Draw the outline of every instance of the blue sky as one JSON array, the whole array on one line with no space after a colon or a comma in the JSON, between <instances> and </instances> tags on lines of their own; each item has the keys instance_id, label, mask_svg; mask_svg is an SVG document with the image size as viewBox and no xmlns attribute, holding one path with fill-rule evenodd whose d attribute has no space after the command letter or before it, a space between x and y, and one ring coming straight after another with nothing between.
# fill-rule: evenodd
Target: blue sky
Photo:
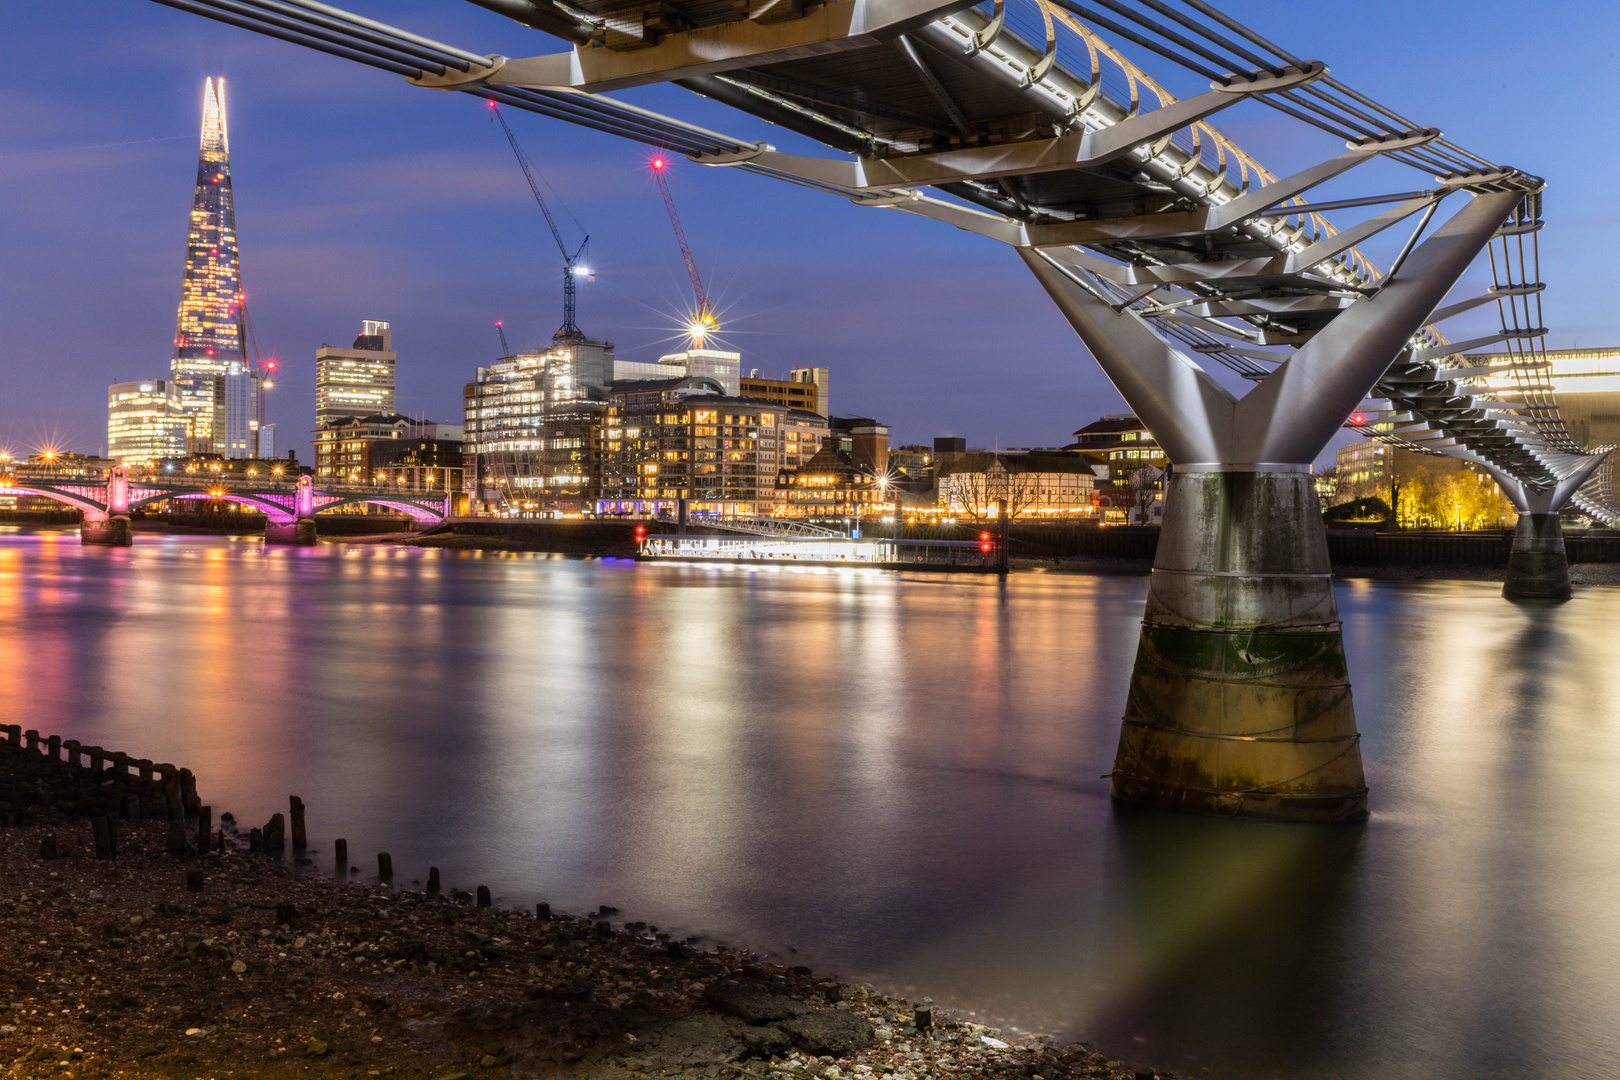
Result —
<instances>
[{"instance_id":1,"label":"blue sky","mask_svg":"<svg viewBox=\"0 0 1620 1080\"><path fill-rule=\"evenodd\" d=\"M228 78L234 179L244 274L260 345L284 364L268 415L304 460L313 416L313 352L321 343L348 344L364 317L392 320L399 357L399 410L446 421L459 417L461 385L499 353L493 323L503 318L515 346L547 339L560 320L559 259L499 132L473 97L420 91L392 76L139 0L0 0L0 446L26 450L47 442L95 453L105 440L105 385L168 371L204 76ZM679 161L672 180L688 234L727 322L726 342L769 377L806 365L831 367L835 411L880 416L899 443L957 434L980 446L1063 445L1074 428L1125 406L1009 248L945 227L743 174ZM1620 229L1608 178L1614 171L1620 4L1563 2L1533 7L1502 2L1228 2L1225 8L1301 56L1325 60L1337 76L1481 155L1548 178L1542 273L1553 346L1615 344L1620 332L1602 268ZM509 114L521 141L566 206L589 229L596 283L581 286L580 323L588 333L616 341L621 358L651 360L670 348L675 313L687 304L687 283L642 146L526 114ZM561 43L457 0L349 0L350 9L477 50L519 56L560 50ZM1263 108L1243 107L1214 121L1280 173L1335 153L1333 142ZM626 97L741 136L808 150L792 135L674 88L651 88ZM1344 177L1320 196L1421 188L1427 181L1408 170L1374 165ZM1170 71L1171 89L1194 93L1196 82Z\"/></svg>"}]
</instances>

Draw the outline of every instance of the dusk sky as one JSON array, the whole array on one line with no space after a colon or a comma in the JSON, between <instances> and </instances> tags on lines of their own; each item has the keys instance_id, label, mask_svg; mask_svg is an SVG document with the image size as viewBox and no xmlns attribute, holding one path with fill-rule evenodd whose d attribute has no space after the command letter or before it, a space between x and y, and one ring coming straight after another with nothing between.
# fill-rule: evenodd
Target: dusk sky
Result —
<instances>
[{"instance_id":1,"label":"dusk sky","mask_svg":"<svg viewBox=\"0 0 1620 1080\"><path fill-rule=\"evenodd\" d=\"M105 386L114 381L167 376L205 76L225 76L243 277L260 347L283 363L268 411L281 440L307 462L316 347L349 344L365 317L392 321L399 358L399 411L459 423L461 386L500 353L493 323L503 318L515 348L547 341L560 321L560 260L499 131L475 97L414 89L397 77L140 0L0 0L0 447L26 453L46 444L98 453L106 442ZM898 444L957 434L980 446L1053 446L1122 402L1011 249L942 225L678 158L672 180L685 226L744 367L781 379L791 366L831 367L833 411L886 420ZM1542 272L1552 347L1620 344L1605 257L1620 237L1613 187L1620 6L1610 3L1406 2L1227 2L1221 6L1300 56L1325 60L1336 76L1480 155L1548 178ZM567 208L559 216L576 240L571 213L589 230L595 283L581 286L580 325L590 335L615 341L620 358L649 361L674 348L675 313L689 304L689 290L643 146L529 114L510 112L519 139ZM522 56L562 50L563 43L457 0L347 0L349 9L480 52ZM1281 174L1333 155L1334 141L1264 108L1245 106L1213 121ZM671 87L628 92L624 97L727 132L801 152L821 152L778 128ZM1318 196L1418 189L1430 182L1410 169L1360 169ZM1171 90L1197 93L1196 79L1170 71Z\"/></svg>"}]
</instances>

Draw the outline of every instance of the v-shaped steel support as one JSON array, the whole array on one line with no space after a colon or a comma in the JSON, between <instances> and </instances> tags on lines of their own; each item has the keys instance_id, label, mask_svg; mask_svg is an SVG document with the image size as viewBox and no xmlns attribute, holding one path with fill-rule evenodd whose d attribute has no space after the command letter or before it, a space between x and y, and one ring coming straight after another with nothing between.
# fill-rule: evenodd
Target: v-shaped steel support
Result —
<instances>
[{"instance_id":1,"label":"v-shaped steel support","mask_svg":"<svg viewBox=\"0 0 1620 1080\"><path fill-rule=\"evenodd\" d=\"M1411 253L1399 273L1372 296L1355 302L1241 399L1230 393L1195 361L1163 339L1137 313L1116 308L1076 276L1039 250L1026 248L1019 252L1120 392L1179 469L1227 471L1298 471L1309 466L1485 246L1522 194L1480 193Z\"/></svg>"}]
</instances>

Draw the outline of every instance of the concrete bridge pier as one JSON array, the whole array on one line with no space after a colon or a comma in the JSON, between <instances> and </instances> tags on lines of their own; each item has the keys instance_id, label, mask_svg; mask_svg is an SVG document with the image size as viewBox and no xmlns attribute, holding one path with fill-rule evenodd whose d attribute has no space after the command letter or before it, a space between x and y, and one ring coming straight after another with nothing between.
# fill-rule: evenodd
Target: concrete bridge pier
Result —
<instances>
[{"instance_id":1,"label":"concrete bridge pier","mask_svg":"<svg viewBox=\"0 0 1620 1080\"><path fill-rule=\"evenodd\" d=\"M93 545L127 547L132 545L129 484L126 467L119 465L113 467L107 481L105 512L85 509L80 531L82 544Z\"/></svg>"},{"instance_id":2,"label":"concrete bridge pier","mask_svg":"<svg viewBox=\"0 0 1620 1080\"><path fill-rule=\"evenodd\" d=\"M98 515L86 510L80 528L81 543L85 545L127 547L132 545L132 533L131 520L128 515Z\"/></svg>"},{"instance_id":3,"label":"concrete bridge pier","mask_svg":"<svg viewBox=\"0 0 1620 1080\"><path fill-rule=\"evenodd\" d=\"M1367 792L1324 531L1310 465L1499 228L1523 192L1486 192L1478 195L1420 244L1378 292L1352 304L1240 398L1159 333L1082 264L1064 262L1062 253L1025 248L1022 256L1131 407L1155 435L1172 463L1164 516L1112 777L1112 795L1121 801L1212 815L1292 822L1333 822L1359 819L1368 812Z\"/></svg>"},{"instance_id":4,"label":"concrete bridge pier","mask_svg":"<svg viewBox=\"0 0 1620 1080\"><path fill-rule=\"evenodd\" d=\"M270 544L279 544L301 546L314 546L317 542L317 531L315 519L311 517L303 517L290 522L267 521L265 529L265 543Z\"/></svg>"},{"instance_id":5,"label":"concrete bridge pier","mask_svg":"<svg viewBox=\"0 0 1620 1080\"><path fill-rule=\"evenodd\" d=\"M1518 512L1502 594L1509 600L1568 600L1573 594L1559 514L1612 451L1587 455L1568 455L1551 463L1565 475L1561 478L1550 471L1543 484L1529 484L1468 453L1457 454L1480 465L1493 475Z\"/></svg>"},{"instance_id":6,"label":"concrete bridge pier","mask_svg":"<svg viewBox=\"0 0 1620 1080\"><path fill-rule=\"evenodd\" d=\"M267 519L265 543L287 544L301 546L314 546L317 542L317 531L314 517L315 509L314 490L311 478L307 475L299 477L294 493L293 521Z\"/></svg>"}]
</instances>

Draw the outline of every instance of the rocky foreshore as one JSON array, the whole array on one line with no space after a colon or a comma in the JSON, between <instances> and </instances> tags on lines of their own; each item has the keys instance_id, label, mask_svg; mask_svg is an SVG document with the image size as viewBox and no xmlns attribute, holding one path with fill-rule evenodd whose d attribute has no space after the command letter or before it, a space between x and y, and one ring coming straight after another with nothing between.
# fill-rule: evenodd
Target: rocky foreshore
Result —
<instances>
[{"instance_id":1,"label":"rocky foreshore","mask_svg":"<svg viewBox=\"0 0 1620 1080\"><path fill-rule=\"evenodd\" d=\"M16 1077L160 1076L192 1079L306 1074L475 1080L515 1077L792 1077L993 1078L1151 1077L1079 1046L1005 1034L875 990L817 978L810 969L765 963L751 953L681 941L642 922L617 923L610 908L588 916L490 907L487 892L440 895L382 884L352 884L319 874L313 851L257 852L227 814L200 854L195 795L180 796L194 815L183 836L161 794L163 766L147 781L121 767L101 773L10 742L0 745L0 856L0 1066Z\"/></svg>"}]
</instances>

